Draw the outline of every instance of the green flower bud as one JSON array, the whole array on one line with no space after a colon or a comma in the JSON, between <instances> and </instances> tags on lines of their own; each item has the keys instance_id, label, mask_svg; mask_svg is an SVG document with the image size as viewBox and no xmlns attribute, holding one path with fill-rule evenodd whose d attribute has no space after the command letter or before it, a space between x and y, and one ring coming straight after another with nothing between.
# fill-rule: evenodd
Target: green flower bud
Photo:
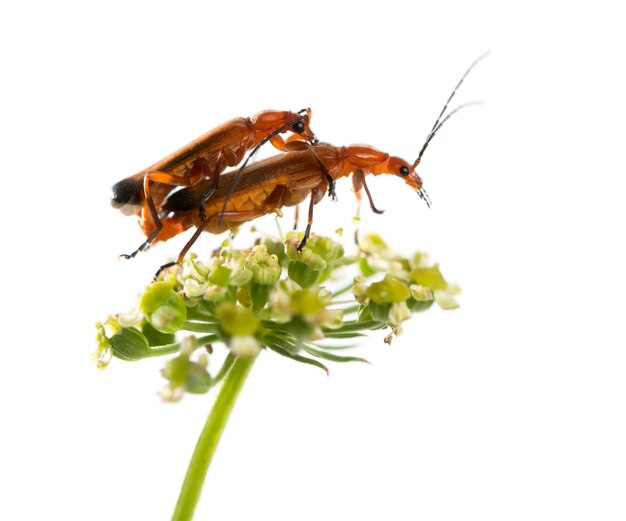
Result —
<instances>
[{"instance_id":1,"label":"green flower bud","mask_svg":"<svg viewBox=\"0 0 626 521\"><path fill-rule=\"evenodd\" d=\"M173 289L173 283L162 281L154 283L146 289L140 300L139 309L146 314L146 319L151 323L154 328L163 333L173 333L181 329L186 320L187 312L184 301Z\"/></svg>"},{"instance_id":2,"label":"green flower bud","mask_svg":"<svg viewBox=\"0 0 626 521\"><path fill-rule=\"evenodd\" d=\"M437 263L434 266L426 268L417 268L411 271L411 278L415 283L429 288L433 290L437 290L446 289L447 284L440 272Z\"/></svg>"},{"instance_id":3,"label":"green flower bud","mask_svg":"<svg viewBox=\"0 0 626 521\"><path fill-rule=\"evenodd\" d=\"M317 287L302 289L292 281L281 281L271 296L270 305L272 312L272 320L280 323L289 324L287 329L298 338L306 338L311 339L319 337L315 332L321 327L337 328L343 324L343 312L339 310L331 310L325 309L332 299L332 293L324 288Z\"/></svg>"},{"instance_id":4,"label":"green flower bud","mask_svg":"<svg viewBox=\"0 0 626 521\"><path fill-rule=\"evenodd\" d=\"M290 279L298 283L302 288L308 288L314 285L320 277L322 271L314 270L306 263L294 260L290 260L288 266L288 275Z\"/></svg>"},{"instance_id":5,"label":"green flower bud","mask_svg":"<svg viewBox=\"0 0 626 521\"><path fill-rule=\"evenodd\" d=\"M202 283L198 282L195 278L189 278L185 280L183 286L183 290L186 296L190 298L196 298L202 296L208 288L209 283L206 280Z\"/></svg>"},{"instance_id":6,"label":"green flower bud","mask_svg":"<svg viewBox=\"0 0 626 521\"><path fill-rule=\"evenodd\" d=\"M92 358L98 370L104 370L108 365L112 357L112 350L104 326L101 322L97 322L96 327L97 331L96 336L97 348L95 352L93 353Z\"/></svg>"},{"instance_id":7,"label":"green flower bud","mask_svg":"<svg viewBox=\"0 0 626 521\"><path fill-rule=\"evenodd\" d=\"M240 287L244 286L248 284L253 280L254 274L252 270L247 268L242 268L237 270L234 275L232 279L232 283L236 286Z\"/></svg>"},{"instance_id":8,"label":"green flower bud","mask_svg":"<svg viewBox=\"0 0 626 521\"><path fill-rule=\"evenodd\" d=\"M157 281L147 287L140 299L139 305L139 309L142 313L149 314L154 312L158 308L167 302L167 301L173 292L174 285L173 283L164 281Z\"/></svg>"},{"instance_id":9,"label":"green flower bud","mask_svg":"<svg viewBox=\"0 0 626 521\"><path fill-rule=\"evenodd\" d=\"M208 279L210 283L216 285L220 287L224 287L228 286L230 280L230 276L232 271L230 268L223 266L219 266L211 272Z\"/></svg>"},{"instance_id":10,"label":"green flower bud","mask_svg":"<svg viewBox=\"0 0 626 521\"><path fill-rule=\"evenodd\" d=\"M323 258L326 263L330 265L336 264L344 255L344 248L339 242L335 241L329 237L321 236L313 234L307 243L307 247L315 253Z\"/></svg>"},{"instance_id":11,"label":"green flower bud","mask_svg":"<svg viewBox=\"0 0 626 521\"><path fill-rule=\"evenodd\" d=\"M379 304L399 302L404 301L411 296L411 292L405 283L393 277L387 276L382 281L373 283L370 286L367 290L367 297L375 303Z\"/></svg>"},{"instance_id":12,"label":"green flower bud","mask_svg":"<svg viewBox=\"0 0 626 521\"><path fill-rule=\"evenodd\" d=\"M386 257L392 252L385 242L379 235L375 234L370 234L359 237L359 248L363 251L370 254L377 254L381 256Z\"/></svg>"},{"instance_id":13,"label":"green flower bud","mask_svg":"<svg viewBox=\"0 0 626 521\"><path fill-rule=\"evenodd\" d=\"M254 247L246 260L245 268L253 273L252 279L255 284L267 286L273 286L280 278L282 271L279 261L278 256L267 252L267 247L264 243Z\"/></svg>"},{"instance_id":14,"label":"green flower bud","mask_svg":"<svg viewBox=\"0 0 626 521\"><path fill-rule=\"evenodd\" d=\"M185 381L185 389L188 393L195 394L202 394L207 392L213 385L213 379L202 364L198 363L191 363L189 366L187 377Z\"/></svg>"},{"instance_id":15,"label":"green flower bud","mask_svg":"<svg viewBox=\"0 0 626 521\"><path fill-rule=\"evenodd\" d=\"M237 301L243 306L245 307L249 307L252 305L252 301L250 293L246 288L238 288L237 290L236 297Z\"/></svg>"},{"instance_id":16,"label":"green flower bud","mask_svg":"<svg viewBox=\"0 0 626 521\"><path fill-rule=\"evenodd\" d=\"M340 261L344 254L344 249L339 243L327 237L318 236L314 234L309 237L306 245L301 252L296 251L301 241L302 234L289 234L287 241L285 243L285 251L289 260L288 269L289 278L299 283L302 287L307 288L321 282L327 278L330 273L331 266Z\"/></svg>"},{"instance_id":17,"label":"green flower bud","mask_svg":"<svg viewBox=\"0 0 626 521\"><path fill-rule=\"evenodd\" d=\"M306 246L305 246L300 253L297 249L301 241L300 240L297 235L292 235L285 243L287 257L291 261L296 261L306 264L312 271L321 271L326 268L328 264L321 255L315 252L309 247L309 243L314 240L312 235Z\"/></svg>"},{"instance_id":18,"label":"green flower bud","mask_svg":"<svg viewBox=\"0 0 626 521\"><path fill-rule=\"evenodd\" d=\"M181 342L180 355L167 362L161 373L164 378L168 380L168 384L159 394L164 401L177 401L181 399L185 391L194 394L204 393L208 391L213 384L212 378L207 371L207 361L206 356L201 355L198 362L194 362L190 358L198 347L196 338L193 336L188 336Z\"/></svg>"},{"instance_id":19,"label":"green flower bud","mask_svg":"<svg viewBox=\"0 0 626 521\"><path fill-rule=\"evenodd\" d=\"M204 293L203 298L208 301L217 302L224 300L227 294L228 288L215 285L210 285Z\"/></svg>"},{"instance_id":20,"label":"green flower bud","mask_svg":"<svg viewBox=\"0 0 626 521\"><path fill-rule=\"evenodd\" d=\"M275 255L277 258L281 266L286 266L287 260L285 252L285 246L283 242L277 241L273 241L266 237L260 239L260 244L266 247L266 251L271 255Z\"/></svg>"},{"instance_id":21,"label":"green flower bud","mask_svg":"<svg viewBox=\"0 0 626 521\"><path fill-rule=\"evenodd\" d=\"M200 284L206 283L206 279L209 273L209 267L201 261L196 260L197 256L194 254L190 254L183 263L183 279L187 279L191 278Z\"/></svg>"},{"instance_id":22,"label":"green flower bud","mask_svg":"<svg viewBox=\"0 0 626 521\"><path fill-rule=\"evenodd\" d=\"M113 315L109 315L103 324L99 323L103 329L105 334L109 338L111 338L117 334L121 333L122 327L119 322L118 317Z\"/></svg>"},{"instance_id":23,"label":"green flower bud","mask_svg":"<svg viewBox=\"0 0 626 521\"><path fill-rule=\"evenodd\" d=\"M420 312L430 308L434 301L434 296L432 290L426 287L414 284L409 285L411 292L411 298L407 302L409 309L413 312Z\"/></svg>"},{"instance_id":24,"label":"green flower bud","mask_svg":"<svg viewBox=\"0 0 626 521\"><path fill-rule=\"evenodd\" d=\"M367 296L367 292L368 286L367 287L366 279L362 276L356 276L353 280L352 292L356 299L358 303L363 305L367 304L369 300Z\"/></svg>"},{"instance_id":25,"label":"green flower bud","mask_svg":"<svg viewBox=\"0 0 626 521\"><path fill-rule=\"evenodd\" d=\"M304 289L297 291L291 295L291 301L290 305L292 313L296 315L310 315L324 311L324 305L320 300L316 292L311 290Z\"/></svg>"},{"instance_id":26,"label":"green flower bud","mask_svg":"<svg viewBox=\"0 0 626 521\"><path fill-rule=\"evenodd\" d=\"M267 286L273 286L280 278L282 272L282 268L278 264L278 260L276 257L272 257L276 259L276 266L271 266L253 265L252 270L254 274L254 281L255 283Z\"/></svg>"},{"instance_id":27,"label":"green flower bud","mask_svg":"<svg viewBox=\"0 0 626 521\"><path fill-rule=\"evenodd\" d=\"M163 305L155 310L155 312L150 315L150 322L153 326L153 327L159 331L175 332L176 330L172 331L169 329L170 325L175 321L176 317L176 310L174 307L167 305Z\"/></svg>"},{"instance_id":28,"label":"green flower bud","mask_svg":"<svg viewBox=\"0 0 626 521\"><path fill-rule=\"evenodd\" d=\"M216 314L219 324L223 332L230 336L243 336L252 335L256 332L259 323L258 319L251 309L240 306L230 301L224 301L217 307Z\"/></svg>"}]
</instances>

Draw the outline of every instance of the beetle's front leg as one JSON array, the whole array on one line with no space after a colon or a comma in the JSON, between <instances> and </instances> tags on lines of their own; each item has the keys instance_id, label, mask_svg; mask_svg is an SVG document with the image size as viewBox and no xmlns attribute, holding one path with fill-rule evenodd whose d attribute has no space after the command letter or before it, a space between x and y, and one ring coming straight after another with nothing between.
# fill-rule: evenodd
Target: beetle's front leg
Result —
<instances>
[{"instance_id":1,"label":"beetle's front leg","mask_svg":"<svg viewBox=\"0 0 626 521\"><path fill-rule=\"evenodd\" d=\"M353 185L353 189L358 200L360 205L361 196L360 194L361 188L364 188L369 201L370 206L373 212L377 214L381 214L385 211L377 209L374 203L370 192L365 180L365 175L363 171L359 169L353 174L352 179Z\"/></svg>"}]
</instances>

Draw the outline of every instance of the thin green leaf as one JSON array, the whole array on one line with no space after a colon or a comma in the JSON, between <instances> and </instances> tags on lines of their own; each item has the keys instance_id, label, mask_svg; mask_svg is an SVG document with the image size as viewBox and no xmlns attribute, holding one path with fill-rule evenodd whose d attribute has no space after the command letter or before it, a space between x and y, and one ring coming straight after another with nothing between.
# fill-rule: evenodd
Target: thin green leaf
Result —
<instances>
[{"instance_id":1,"label":"thin green leaf","mask_svg":"<svg viewBox=\"0 0 626 521\"><path fill-rule=\"evenodd\" d=\"M203 345L222 340L221 339L220 336L216 334L211 334L200 337L197 338L198 345Z\"/></svg>"},{"instance_id":2,"label":"thin green leaf","mask_svg":"<svg viewBox=\"0 0 626 521\"><path fill-rule=\"evenodd\" d=\"M333 345L319 344L315 343L317 344L310 344L318 348L324 350L337 350L352 349L358 347L358 345L356 344L347 344Z\"/></svg>"},{"instance_id":3,"label":"thin green leaf","mask_svg":"<svg viewBox=\"0 0 626 521\"><path fill-rule=\"evenodd\" d=\"M149 353L145 357L145 358L161 356L177 353L180 349L181 341L180 341L169 344L167 344L156 346L151 346ZM207 335L197 338L197 342L199 346L205 345L214 342L222 340L218 335L213 334L211 335Z\"/></svg>"},{"instance_id":4,"label":"thin green leaf","mask_svg":"<svg viewBox=\"0 0 626 521\"><path fill-rule=\"evenodd\" d=\"M329 331L324 331L324 335L326 338L339 339L350 339L362 337L366 336L365 334L357 332L334 332L331 330L327 330Z\"/></svg>"},{"instance_id":5,"label":"thin green leaf","mask_svg":"<svg viewBox=\"0 0 626 521\"><path fill-rule=\"evenodd\" d=\"M216 318L214 313L206 309L202 303L199 305L187 308L187 316L188 320L211 322L215 321Z\"/></svg>"},{"instance_id":6,"label":"thin green leaf","mask_svg":"<svg viewBox=\"0 0 626 521\"><path fill-rule=\"evenodd\" d=\"M181 329L187 331L201 333L214 333L217 329L217 322L204 322L186 321Z\"/></svg>"},{"instance_id":7,"label":"thin green leaf","mask_svg":"<svg viewBox=\"0 0 626 521\"><path fill-rule=\"evenodd\" d=\"M345 322L341 327L334 329L330 330L324 330L326 335L326 331L331 332L335 332L340 333L373 329L379 329L386 326L385 324L377 321L370 320L368 321L353 321Z\"/></svg>"},{"instance_id":8,"label":"thin green leaf","mask_svg":"<svg viewBox=\"0 0 626 521\"><path fill-rule=\"evenodd\" d=\"M352 281L351 283L333 292L333 298L334 298L341 295L346 293L351 290L354 284Z\"/></svg>"},{"instance_id":9,"label":"thin green leaf","mask_svg":"<svg viewBox=\"0 0 626 521\"><path fill-rule=\"evenodd\" d=\"M343 311L344 315L355 313L359 311L360 306L359 304L355 304L344 308L340 308L341 311Z\"/></svg>"},{"instance_id":10,"label":"thin green leaf","mask_svg":"<svg viewBox=\"0 0 626 521\"><path fill-rule=\"evenodd\" d=\"M369 364L369 363L366 359L359 357L353 357L343 356L337 355L313 348L311 345L303 344L302 349L311 355L328 361L339 362L363 362Z\"/></svg>"},{"instance_id":11,"label":"thin green leaf","mask_svg":"<svg viewBox=\"0 0 626 521\"><path fill-rule=\"evenodd\" d=\"M213 379L213 384L219 383L228 373L230 371L236 360L236 356L229 352L221 367L216 375Z\"/></svg>"},{"instance_id":12,"label":"thin green leaf","mask_svg":"<svg viewBox=\"0 0 626 521\"><path fill-rule=\"evenodd\" d=\"M266 334L259 337L260 342L263 344L270 343L289 346L290 350L295 353L299 352L299 348L296 344L296 339L288 334L274 334Z\"/></svg>"},{"instance_id":13,"label":"thin green leaf","mask_svg":"<svg viewBox=\"0 0 626 521\"><path fill-rule=\"evenodd\" d=\"M328 376L329 370L325 365L321 363L316 360L292 353L291 351L278 344L267 344L268 348L281 355L291 359L298 362L314 366L319 368L325 371Z\"/></svg>"}]
</instances>

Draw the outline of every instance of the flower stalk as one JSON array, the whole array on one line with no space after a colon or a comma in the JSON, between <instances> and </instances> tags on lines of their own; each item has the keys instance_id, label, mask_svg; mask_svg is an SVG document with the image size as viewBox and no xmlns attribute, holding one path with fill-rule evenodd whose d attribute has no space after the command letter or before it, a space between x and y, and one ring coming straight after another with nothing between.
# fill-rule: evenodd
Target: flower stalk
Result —
<instances>
[{"instance_id":1,"label":"flower stalk","mask_svg":"<svg viewBox=\"0 0 626 521\"><path fill-rule=\"evenodd\" d=\"M191 521L194 511L199 499L207 471L233 407L251 369L257 357L247 358L231 358L228 362L229 369L219 391L215 402L200 434L185 476L171 521Z\"/></svg>"}]
</instances>

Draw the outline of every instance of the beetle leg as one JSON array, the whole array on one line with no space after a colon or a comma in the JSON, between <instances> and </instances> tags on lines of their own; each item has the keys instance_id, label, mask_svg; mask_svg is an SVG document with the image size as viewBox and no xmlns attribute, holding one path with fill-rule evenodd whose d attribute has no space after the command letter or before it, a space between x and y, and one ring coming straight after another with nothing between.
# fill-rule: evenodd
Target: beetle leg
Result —
<instances>
[{"instance_id":1,"label":"beetle leg","mask_svg":"<svg viewBox=\"0 0 626 521\"><path fill-rule=\"evenodd\" d=\"M214 172L214 177L213 182L209 189L204 193L200 199L199 208L199 214L202 221L204 222L206 218L205 207L208 200L213 194L217 190L220 176L218 172Z\"/></svg>"},{"instance_id":2,"label":"beetle leg","mask_svg":"<svg viewBox=\"0 0 626 521\"><path fill-rule=\"evenodd\" d=\"M360 192L361 188L364 188L370 204L372 211L377 214L381 214L385 211L377 209L374 203L370 192L365 180L365 175L363 171L359 169L354 173L352 178L354 191L359 202L359 210L360 208L360 204L361 196Z\"/></svg>"},{"instance_id":3,"label":"beetle leg","mask_svg":"<svg viewBox=\"0 0 626 521\"><path fill-rule=\"evenodd\" d=\"M294 231L298 229L297 228L299 217L299 205L296 205L295 208L294 222L293 229Z\"/></svg>"},{"instance_id":4,"label":"beetle leg","mask_svg":"<svg viewBox=\"0 0 626 521\"><path fill-rule=\"evenodd\" d=\"M315 152L314 147L306 142L306 144L313 154L323 173L325 179L328 184L328 194L334 202L337 200L335 189L335 182L328 170L326 166L318 156Z\"/></svg>"},{"instance_id":5,"label":"beetle leg","mask_svg":"<svg viewBox=\"0 0 626 521\"><path fill-rule=\"evenodd\" d=\"M211 225L217 224L218 219L218 215L214 215L209 218L201 222L192 236L188 241L180 252L176 261L170 262L163 265L159 268L154 277L155 281L160 273L165 269L172 266L181 264L185 256L204 230ZM230 223L242 223L264 215L265 213L261 211L245 211L241 212L233 211L228 211L223 214L226 221L226 226ZM214 228L209 230L213 233L220 233L226 230L217 230ZM182 224L186 226L184 230L191 226L186 223Z\"/></svg>"},{"instance_id":6,"label":"beetle leg","mask_svg":"<svg viewBox=\"0 0 626 521\"><path fill-rule=\"evenodd\" d=\"M297 252L301 252L305 245L309 237L312 224L313 220L313 210L315 203L321 199L319 196L320 192L319 188L315 187L311 192L310 202L309 204L308 221L307 226L305 230L303 238L297 248ZM324 192L322 190L322 197Z\"/></svg>"},{"instance_id":7,"label":"beetle leg","mask_svg":"<svg viewBox=\"0 0 626 521\"><path fill-rule=\"evenodd\" d=\"M375 207L373 200L368 187L366 183L365 178L363 178L363 186L369 200L370 206L373 212L377 214L381 214L384 213L384 210L380 210Z\"/></svg>"},{"instance_id":8,"label":"beetle leg","mask_svg":"<svg viewBox=\"0 0 626 521\"><path fill-rule=\"evenodd\" d=\"M177 186L192 186L201 180L204 174L205 164L205 160L196 160L188 175L182 176L178 176L164 172L158 171L151 172L145 175L143 179L143 186L145 198L144 205L142 212L142 227L147 234L147 238L135 251L130 254L122 254L121 257L128 259L132 258L149 247L152 242L157 238L163 227L162 221L158 214L151 191L151 182L162 184ZM147 231L152 229L148 235Z\"/></svg>"},{"instance_id":9,"label":"beetle leg","mask_svg":"<svg viewBox=\"0 0 626 521\"><path fill-rule=\"evenodd\" d=\"M285 147L286 143L279 134L285 131L291 126L304 118L304 115L299 115L298 117L288 122L264 138L253 148L233 179L226 194L219 218L219 224L221 225L224 216L227 212L226 211L227 204L239 182L243 171L250 160L264 144L270 141L274 147L281 151L285 151Z\"/></svg>"}]
</instances>

